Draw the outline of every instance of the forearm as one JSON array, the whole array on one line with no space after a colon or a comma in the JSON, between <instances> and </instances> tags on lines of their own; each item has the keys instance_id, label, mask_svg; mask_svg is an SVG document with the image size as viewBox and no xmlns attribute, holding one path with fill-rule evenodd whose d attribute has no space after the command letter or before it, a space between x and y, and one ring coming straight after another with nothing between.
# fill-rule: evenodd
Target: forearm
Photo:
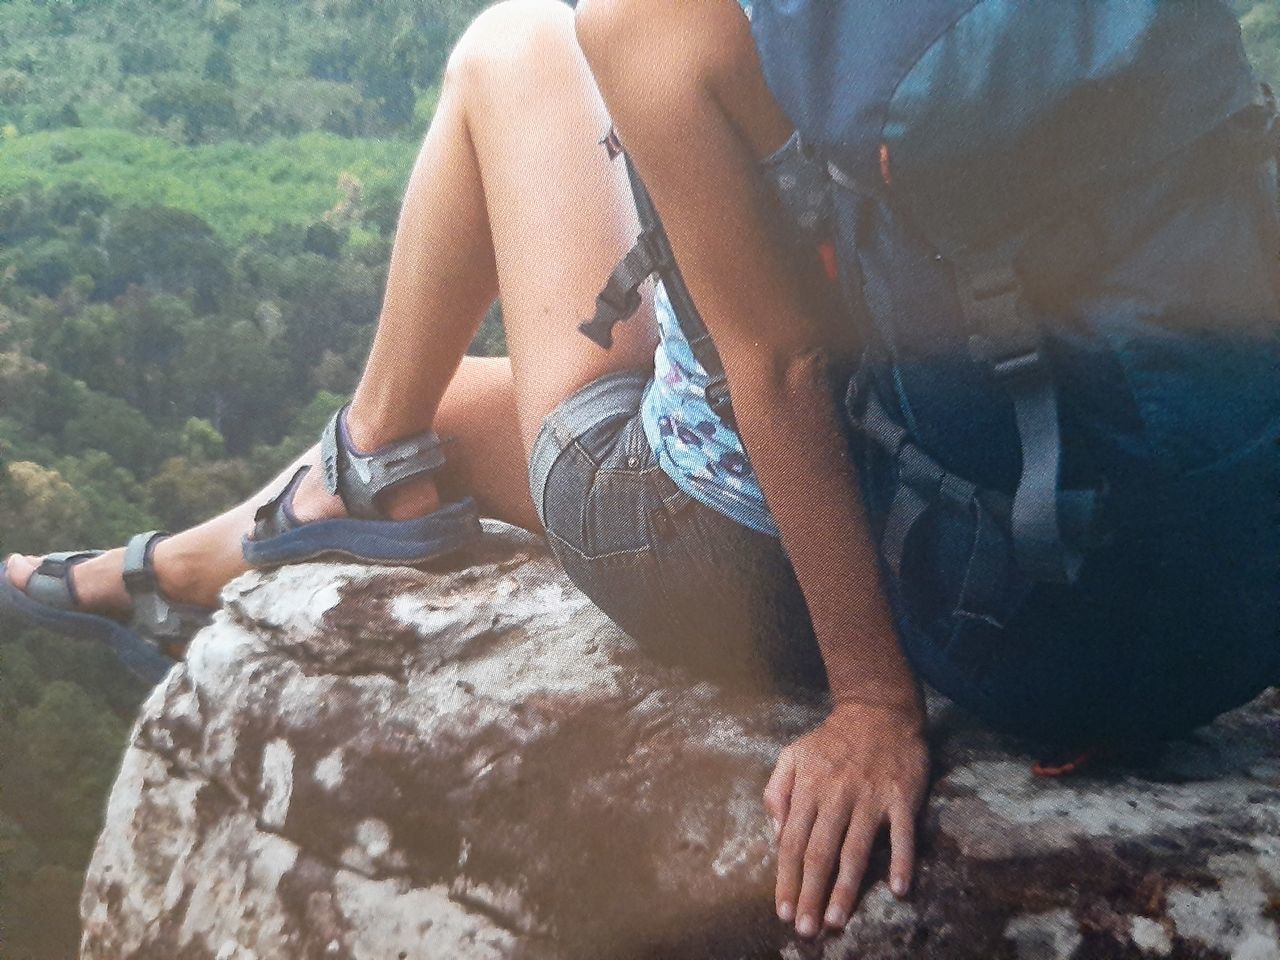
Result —
<instances>
[{"instance_id":1,"label":"forearm","mask_svg":"<svg viewBox=\"0 0 1280 960\"><path fill-rule=\"evenodd\" d=\"M877 560L829 384L827 358L855 356L851 324L834 322L815 308L811 285L792 271L769 224L780 213L757 168L757 157L790 128L760 83L747 26L728 0L675 4L663 15L682 19L680 28L655 32L650 8L614 1L614 30L588 39L588 53L614 118L659 207L686 280L724 360L745 445L804 591L836 698L907 707L917 704L916 685L900 648L879 578ZM630 83L641 59L666 63L669 68L652 77L643 97L634 97Z\"/></svg>"},{"instance_id":2,"label":"forearm","mask_svg":"<svg viewBox=\"0 0 1280 960\"><path fill-rule=\"evenodd\" d=\"M830 359L822 352L812 352L775 365L747 358L730 369L730 382L750 386L735 393L735 406L747 450L804 592L836 702L857 702L919 712L919 687L901 651L880 576L875 548L870 536L856 474L833 400Z\"/></svg>"}]
</instances>

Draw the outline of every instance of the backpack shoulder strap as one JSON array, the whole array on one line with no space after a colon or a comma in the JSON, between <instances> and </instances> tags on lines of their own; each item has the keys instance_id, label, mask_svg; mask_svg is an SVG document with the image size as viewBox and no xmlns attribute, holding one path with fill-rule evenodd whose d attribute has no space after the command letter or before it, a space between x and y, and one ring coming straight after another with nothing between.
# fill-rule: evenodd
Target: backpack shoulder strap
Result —
<instances>
[{"instance_id":1,"label":"backpack shoulder strap","mask_svg":"<svg viewBox=\"0 0 1280 960\"><path fill-rule=\"evenodd\" d=\"M641 305L640 288L654 275L662 279L672 304L677 322L696 359L709 378L706 395L709 406L732 429L736 429L723 363L680 272L664 228L655 206L629 155L623 151L611 133L604 143L611 155L623 157L634 197L641 231L636 243L614 270L598 297L594 316L579 325L579 331L607 350L613 345L613 327L633 316Z\"/></svg>"}]
</instances>

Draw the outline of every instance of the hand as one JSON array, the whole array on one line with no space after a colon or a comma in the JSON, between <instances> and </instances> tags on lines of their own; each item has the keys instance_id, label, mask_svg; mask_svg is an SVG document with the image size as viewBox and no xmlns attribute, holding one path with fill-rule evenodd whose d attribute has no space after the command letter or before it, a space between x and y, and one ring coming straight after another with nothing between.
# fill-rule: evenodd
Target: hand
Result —
<instances>
[{"instance_id":1,"label":"hand","mask_svg":"<svg viewBox=\"0 0 1280 960\"><path fill-rule=\"evenodd\" d=\"M875 838L888 820L891 846L890 887L898 897L907 895L913 872L916 816L927 789L929 757L923 734L923 720L917 711L853 704L838 705L822 725L783 750L765 792L765 806L780 840L776 895L777 913L784 922L796 921L797 932L804 937L816 936L824 921L828 928L842 929L850 918ZM839 872L832 890L831 877L838 864Z\"/></svg>"}]
</instances>

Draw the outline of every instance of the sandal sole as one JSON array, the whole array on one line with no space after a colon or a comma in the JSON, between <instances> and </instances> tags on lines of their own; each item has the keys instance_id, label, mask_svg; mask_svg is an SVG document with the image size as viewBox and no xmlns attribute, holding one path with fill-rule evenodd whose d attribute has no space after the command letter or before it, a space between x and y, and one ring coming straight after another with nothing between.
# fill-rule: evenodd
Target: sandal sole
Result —
<instances>
[{"instance_id":1,"label":"sandal sole","mask_svg":"<svg viewBox=\"0 0 1280 960\"><path fill-rule=\"evenodd\" d=\"M311 522L268 540L256 541L246 536L243 542L243 557L252 568L264 569L330 557L336 557L377 566L404 566L424 563L456 552L474 543L482 533L475 502L468 498L438 509L425 517L409 521L355 520L349 518Z\"/></svg>"},{"instance_id":2,"label":"sandal sole","mask_svg":"<svg viewBox=\"0 0 1280 960\"><path fill-rule=\"evenodd\" d=\"M7 564L0 562L0 615L8 614L20 621L56 632L70 638L104 643L113 650L127 668L147 684L154 685L166 675L175 663L135 631L109 617L54 608L33 600L12 584L7 575Z\"/></svg>"}]
</instances>

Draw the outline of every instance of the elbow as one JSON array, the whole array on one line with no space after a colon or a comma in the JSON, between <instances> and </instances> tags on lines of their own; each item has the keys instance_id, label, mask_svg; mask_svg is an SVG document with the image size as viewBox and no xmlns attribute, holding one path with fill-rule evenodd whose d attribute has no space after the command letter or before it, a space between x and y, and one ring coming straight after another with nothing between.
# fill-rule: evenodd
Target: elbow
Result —
<instances>
[{"instance_id":1,"label":"elbow","mask_svg":"<svg viewBox=\"0 0 1280 960\"><path fill-rule=\"evenodd\" d=\"M839 374L839 362L831 350L824 347L805 347L797 349L762 350L757 347L753 350L743 351L741 357L724 358L731 388L758 393L774 402L783 397L803 396L808 397L829 393Z\"/></svg>"},{"instance_id":2,"label":"elbow","mask_svg":"<svg viewBox=\"0 0 1280 960\"><path fill-rule=\"evenodd\" d=\"M810 395L816 392L824 394L830 391L836 372L836 361L832 352L824 347L811 347L790 354L780 359L776 367L779 387L788 394Z\"/></svg>"}]
</instances>

